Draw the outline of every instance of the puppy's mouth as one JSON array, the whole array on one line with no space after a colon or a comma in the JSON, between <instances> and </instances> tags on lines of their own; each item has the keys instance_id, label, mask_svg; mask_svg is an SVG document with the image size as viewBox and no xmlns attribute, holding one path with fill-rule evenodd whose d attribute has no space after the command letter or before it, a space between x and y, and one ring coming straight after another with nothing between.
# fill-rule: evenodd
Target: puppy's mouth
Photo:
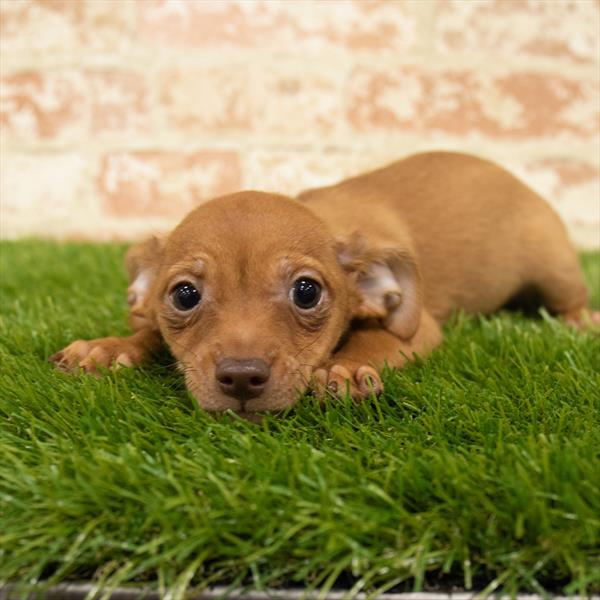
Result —
<instances>
[{"instance_id":1,"label":"puppy's mouth","mask_svg":"<svg viewBox=\"0 0 600 600\"><path fill-rule=\"evenodd\" d=\"M201 408L210 412L223 412L229 410L246 420L254 422L260 421L266 413L277 414L296 403L306 390L308 385L309 371L299 370L297 365L295 369L286 369L285 373L274 375L268 383L260 393L251 394L251 397L235 397L235 390L230 394L224 393L222 386L212 378L201 376L202 370L186 370L186 383L189 390L195 398Z\"/></svg>"},{"instance_id":2,"label":"puppy's mouth","mask_svg":"<svg viewBox=\"0 0 600 600\"><path fill-rule=\"evenodd\" d=\"M257 397L244 401L235 400L229 397L219 394L222 404L243 418L251 420L251 415L277 414L296 403L303 393L296 387L279 386L273 385L273 389L267 389L264 393ZM226 410L219 405L215 408L209 409L215 411ZM198 399L201 407L202 401ZM235 407L231 406L233 404L237 405Z\"/></svg>"}]
</instances>

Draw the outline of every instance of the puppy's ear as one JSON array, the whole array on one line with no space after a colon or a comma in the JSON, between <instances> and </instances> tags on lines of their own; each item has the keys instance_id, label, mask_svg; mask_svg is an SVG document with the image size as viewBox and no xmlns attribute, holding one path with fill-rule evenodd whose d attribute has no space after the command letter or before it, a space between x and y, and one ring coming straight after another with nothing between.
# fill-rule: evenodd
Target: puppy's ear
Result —
<instances>
[{"instance_id":1,"label":"puppy's ear","mask_svg":"<svg viewBox=\"0 0 600 600\"><path fill-rule=\"evenodd\" d=\"M413 252L408 248L380 245L371 243L361 234L356 232L347 239L337 242L338 259L351 280L351 285L357 294L358 301L354 316L359 319L378 318L387 330L402 339L410 339L416 332L420 323L422 306L420 274Z\"/></svg>"},{"instance_id":2,"label":"puppy's ear","mask_svg":"<svg viewBox=\"0 0 600 600\"><path fill-rule=\"evenodd\" d=\"M135 331L153 325L153 316L145 301L153 283L161 261L163 246L162 241L157 238L153 237L130 248L126 254L125 263L129 278L129 283L127 300L130 307L130 324Z\"/></svg>"}]
</instances>

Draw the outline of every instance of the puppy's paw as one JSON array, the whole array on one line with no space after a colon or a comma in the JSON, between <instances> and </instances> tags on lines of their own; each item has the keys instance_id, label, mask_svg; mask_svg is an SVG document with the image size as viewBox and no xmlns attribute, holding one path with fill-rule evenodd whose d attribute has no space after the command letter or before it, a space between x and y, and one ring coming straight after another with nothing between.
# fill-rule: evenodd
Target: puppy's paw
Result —
<instances>
[{"instance_id":1,"label":"puppy's paw","mask_svg":"<svg viewBox=\"0 0 600 600\"><path fill-rule=\"evenodd\" d=\"M345 360L335 360L321 368L316 369L313 374L313 390L319 397L332 396L336 398L340 398L347 394L355 401L359 402L367 398L372 394L379 395L383 390L383 384L378 372L370 366Z\"/></svg>"},{"instance_id":2,"label":"puppy's paw","mask_svg":"<svg viewBox=\"0 0 600 600\"><path fill-rule=\"evenodd\" d=\"M580 309L580 310L567 313L562 316L563 321L568 325L569 325L583 331L589 331L597 333L600 333L600 310L584 309Z\"/></svg>"},{"instance_id":3,"label":"puppy's paw","mask_svg":"<svg viewBox=\"0 0 600 600\"><path fill-rule=\"evenodd\" d=\"M54 363L59 370L66 372L75 372L79 369L91 374L100 375L100 368L110 368L122 366L132 367L141 363L143 358L143 353L141 349L124 338L114 337L108 337L92 340L79 340L75 341L65 348L49 357L49 361Z\"/></svg>"}]
</instances>

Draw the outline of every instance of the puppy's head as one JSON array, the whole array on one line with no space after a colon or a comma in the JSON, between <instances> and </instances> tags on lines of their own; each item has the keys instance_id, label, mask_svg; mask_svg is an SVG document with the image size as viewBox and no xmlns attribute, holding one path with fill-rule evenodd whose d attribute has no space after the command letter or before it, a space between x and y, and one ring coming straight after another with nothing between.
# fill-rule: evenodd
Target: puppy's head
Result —
<instances>
[{"instance_id":1,"label":"puppy's head","mask_svg":"<svg viewBox=\"0 0 600 600\"><path fill-rule=\"evenodd\" d=\"M213 411L231 409L242 414L281 409L294 403L300 391L305 389L313 369L329 356L347 327L352 311L353 295L343 268L338 260L335 243L324 223L299 203L277 196L254 192L243 192L208 202L189 214L160 247L149 248L156 254L151 267L136 278L152 282L144 302L184 372L188 387L203 408Z\"/></svg>"},{"instance_id":2,"label":"puppy's head","mask_svg":"<svg viewBox=\"0 0 600 600\"><path fill-rule=\"evenodd\" d=\"M334 239L326 224L301 203L279 196L256 192L243 192L211 201L191 212L163 243L153 239L129 251L131 321L134 328L158 327L185 374L187 386L203 408L212 411L232 410L246 416L263 411L277 411L293 404L307 385L314 369L328 359L353 319L375 319L400 338L410 338L419 326L421 307L419 275L409 243L396 247L355 232L343 239Z\"/></svg>"}]
</instances>

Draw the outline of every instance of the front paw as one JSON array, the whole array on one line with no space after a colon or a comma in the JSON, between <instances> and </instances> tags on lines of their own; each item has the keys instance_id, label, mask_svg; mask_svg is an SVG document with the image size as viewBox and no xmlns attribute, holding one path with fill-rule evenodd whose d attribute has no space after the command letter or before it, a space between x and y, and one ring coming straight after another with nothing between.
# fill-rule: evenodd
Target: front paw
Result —
<instances>
[{"instance_id":1,"label":"front paw","mask_svg":"<svg viewBox=\"0 0 600 600\"><path fill-rule=\"evenodd\" d=\"M341 359L332 361L323 367L316 369L313 374L313 390L320 398L328 395L338 398L348 395L355 401L359 402L369 397L373 394L380 395L383 390L383 384L379 374L373 367L359 363Z\"/></svg>"},{"instance_id":2,"label":"front paw","mask_svg":"<svg viewBox=\"0 0 600 600\"><path fill-rule=\"evenodd\" d=\"M79 369L91 374L99 375L102 368L111 368L121 366L132 367L142 362L143 354L141 349L124 338L112 337L108 337L88 341L84 340L75 341L62 350L49 357L49 361L54 363L59 370L66 372L75 372Z\"/></svg>"},{"instance_id":3,"label":"front paw","mask_svg":"<svg viewBox=\"0 0 600 600\"><path fill-rule=\"evenodd\" d=\"M600 333L600 310L596 310L584 308L574 311L572 311L562 315L563 320L566 324L582 331L586 331L597 334Z\"/></svg>"}]
</instances>

